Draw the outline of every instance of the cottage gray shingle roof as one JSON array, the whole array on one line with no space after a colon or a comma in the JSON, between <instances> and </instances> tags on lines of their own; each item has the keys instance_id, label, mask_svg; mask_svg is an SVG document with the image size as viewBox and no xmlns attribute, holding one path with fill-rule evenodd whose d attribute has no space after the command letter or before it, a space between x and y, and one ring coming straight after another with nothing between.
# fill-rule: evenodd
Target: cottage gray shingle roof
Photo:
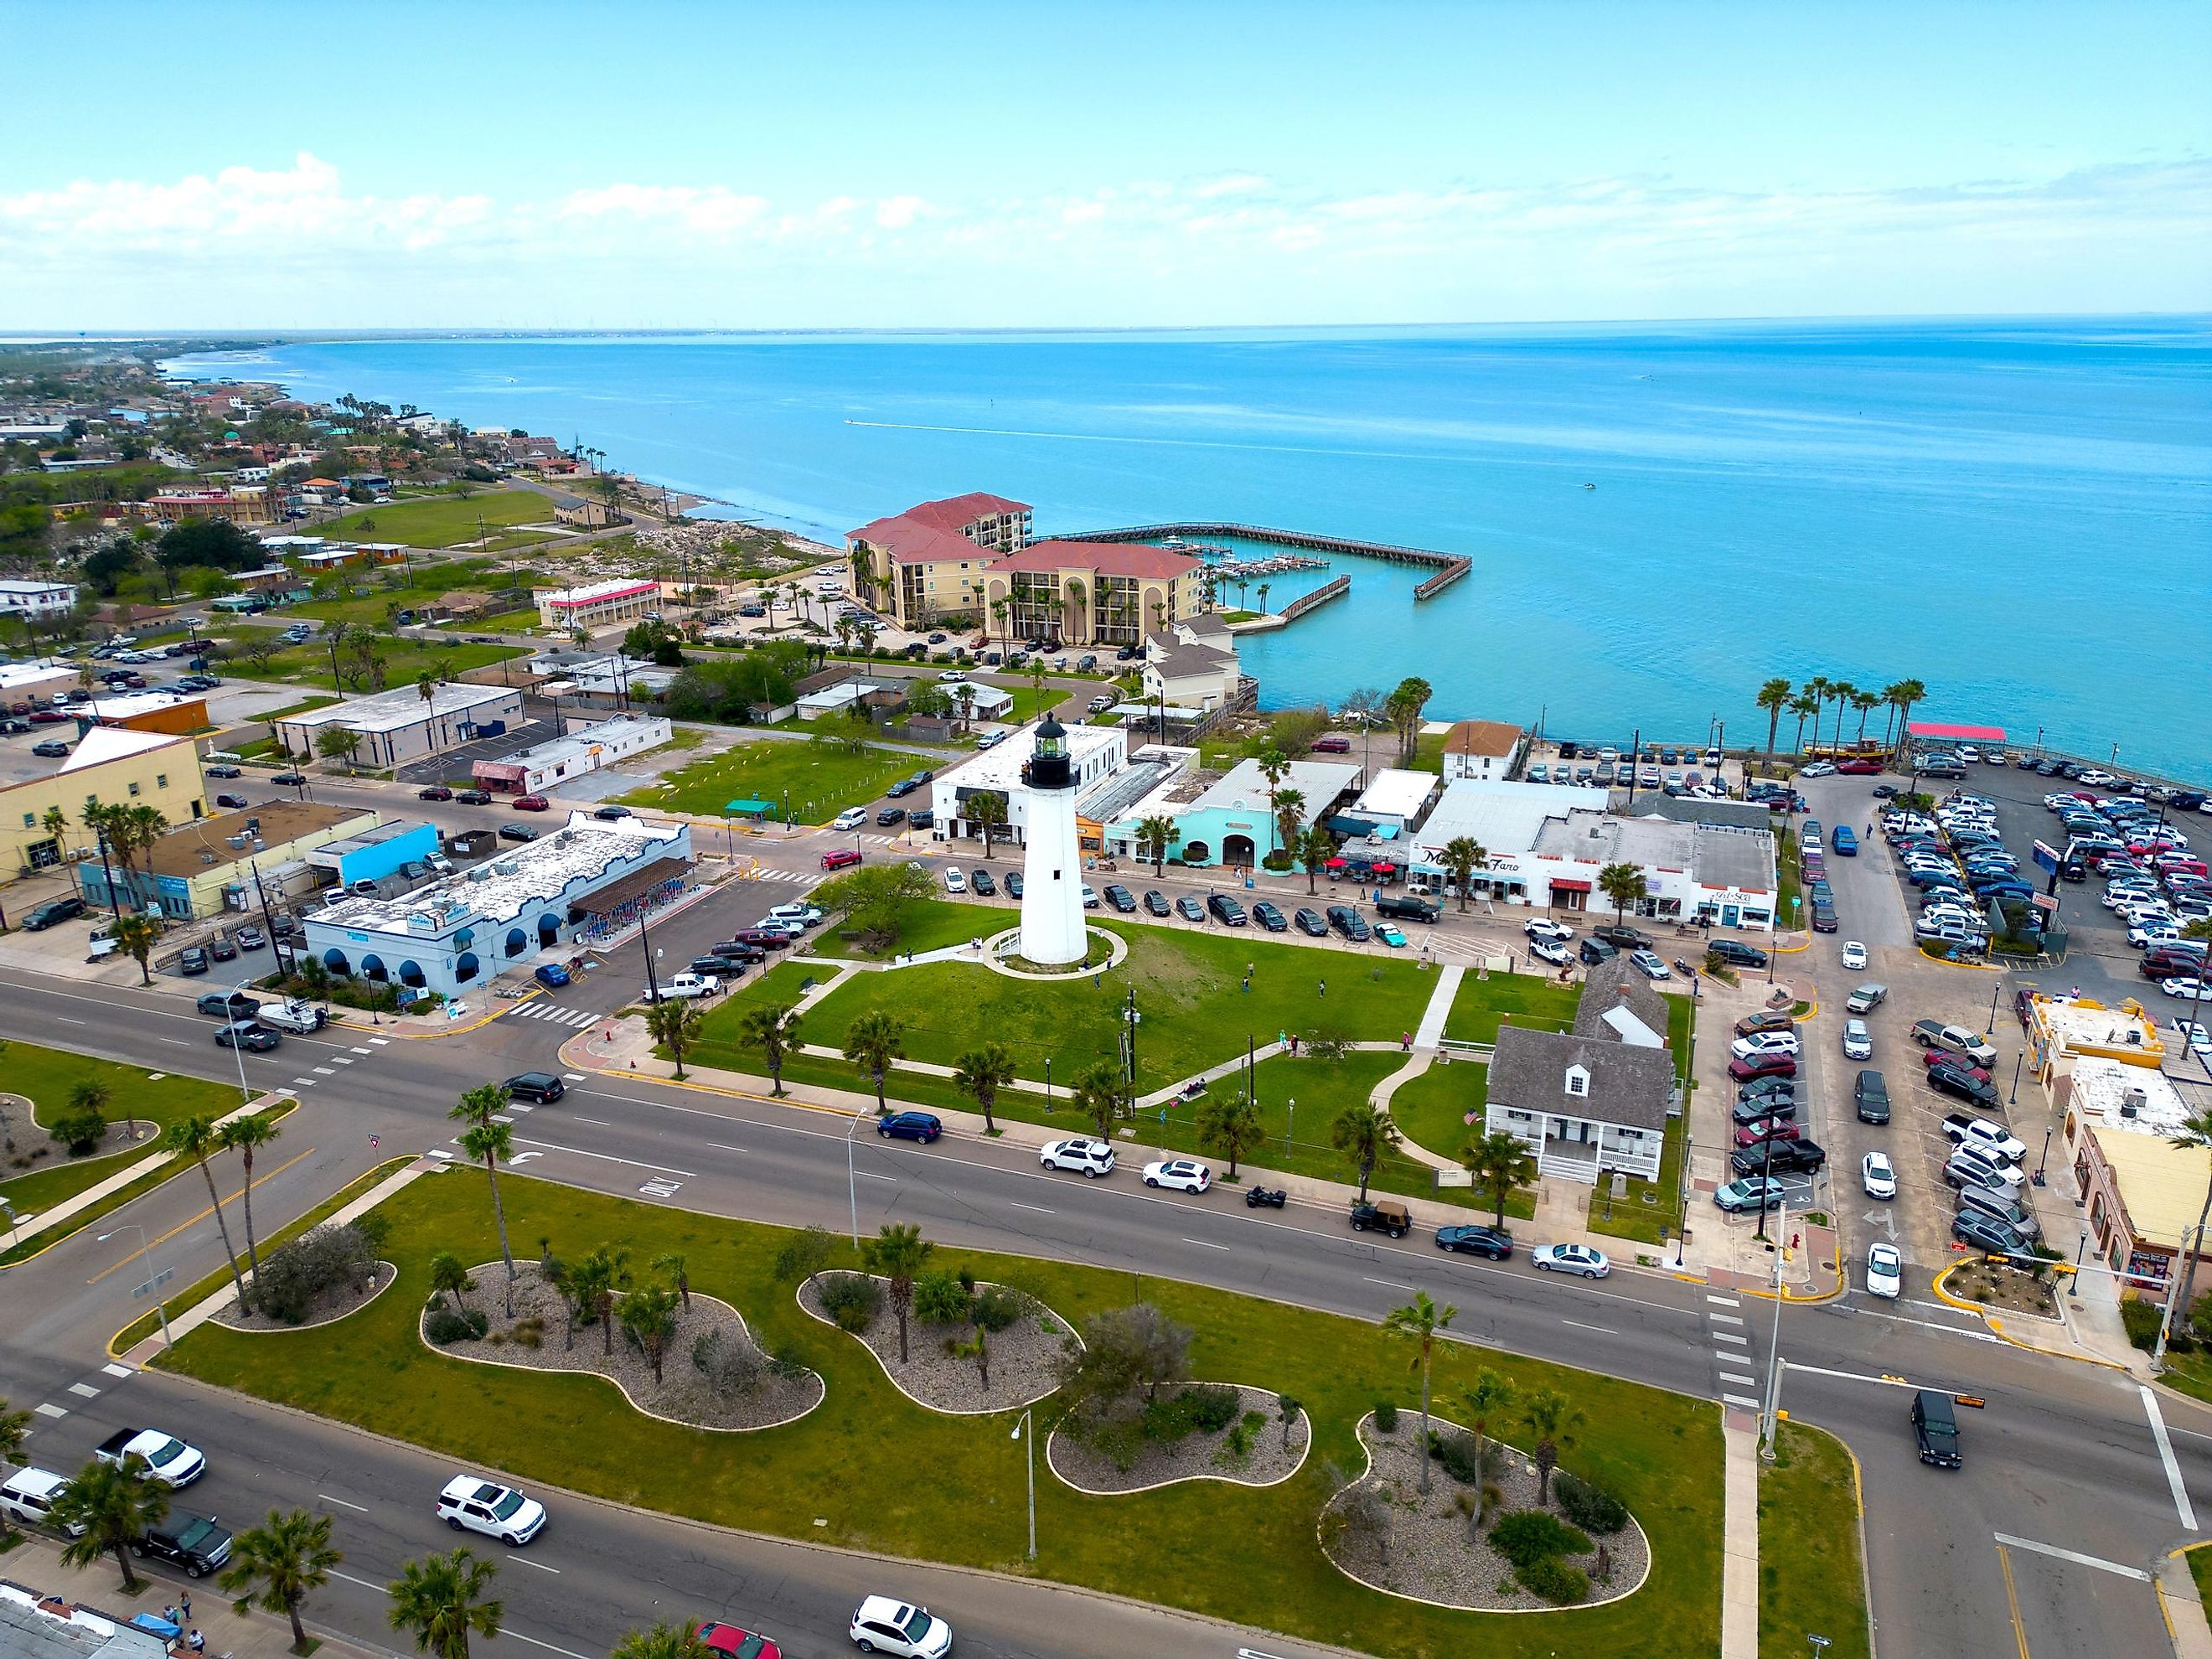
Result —
<instances>
[{"instance_id":1,"label":"cottage gray shingle roof","mask_svg":"<svg viewBox=\"0 0 2212 1659\"><path fill-rule=\"evenodd\" d=\"M1674 1063L1668 1050L1626 1045L1616 1040L1548 1032L1510 1024L1501 1027L1487 1079L1486 1103L1528 1111L1573 1116L1629 1127L1660 1132L1664 1127L1674 1077ZM1577 1097L1567 1092L1566 1074L1577 1066L1589 1073L1589 1094Z\"/></svg>"},{"instance_id":2,"label":"cottage gray shingle roof","mask_svg":"<svg viewBox=\"0 0 2212 1659\"><path fill-rule=\"evenodd\" d=\"M1653 988L1624 953L1589 967L1578 1004L1574 1027L1576 1034L1588 1037L1611 1037L1613 1030L1603 1022L1608 1010L1625 1002L1632 1013L1663 1042L1668 1036L1667 1000Z\"/></svg>"}]
</instances>

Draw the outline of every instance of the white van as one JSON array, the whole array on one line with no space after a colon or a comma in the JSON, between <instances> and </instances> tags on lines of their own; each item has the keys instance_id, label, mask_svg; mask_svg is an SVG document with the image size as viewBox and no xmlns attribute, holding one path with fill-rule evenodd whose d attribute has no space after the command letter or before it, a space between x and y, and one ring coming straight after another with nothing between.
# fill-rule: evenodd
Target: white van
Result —
<instances>
[{"instance_id":1,"label":"white van","mask_svg":"<svg viewBox=\"0 0 2212 1659\"><path fill-rule=\"evenodd\" d=\"M837 831L849 831L859 828L866 823L867 815L865 808L854 807L847 809L834 820L830 828Z\"/></svg>"}]
</instances>

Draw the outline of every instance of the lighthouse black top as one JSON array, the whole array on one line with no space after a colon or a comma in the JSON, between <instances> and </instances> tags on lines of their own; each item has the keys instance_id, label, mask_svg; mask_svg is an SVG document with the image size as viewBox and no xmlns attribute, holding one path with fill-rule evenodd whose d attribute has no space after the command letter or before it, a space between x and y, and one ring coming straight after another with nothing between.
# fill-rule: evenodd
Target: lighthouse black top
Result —
<instances>
[{"instance_id":1,"label":"lighthouse black top","mask_svg":"<svg viewBox=\"0 0 2212 1659\"><path fill-rule=\"evenodd\" d=\"M1073 787L1074 781L1065 728L1048 714L1037 731L1034 752L1024 769L1024 781L1031 790L1061 790Z\"/></svg>"}]
</instances>

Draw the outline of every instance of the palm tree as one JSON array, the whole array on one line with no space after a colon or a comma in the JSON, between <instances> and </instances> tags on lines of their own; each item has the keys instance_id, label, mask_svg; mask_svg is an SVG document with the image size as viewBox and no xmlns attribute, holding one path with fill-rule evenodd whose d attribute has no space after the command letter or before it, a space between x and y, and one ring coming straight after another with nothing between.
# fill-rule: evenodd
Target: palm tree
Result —
<instances>
[{"instance_id":1,"label":"palm tree","mask_svg":"<svg viewBox=\"0 0 2212 1659\"><path fill-rule=\"evenodd\" d=\"M885 1075L892 1060L903 1057L903 1021L883 1010L870 1010L855 1018L848 1028L842 1050L843 1057L864 1069L872 1078L880 1115L888 1111L885 1092Z\"/></svg>"},{"instance_id":2,"label":"palm tree","mask_svg":"<svg viewBox=\"0 0 2212 1659\"><path fill-rule=\"evenodd\" d=\"M1304 792L1296 788L1282 788L1274 793L1272 802L1273 823L1278 846L1286 855L1291 853L1300 835L1306 799Z\"/></svg>"},{"instance_id":3,"label":"palm tree","mask_svg":"<svg viewBox=\"0 0 2212 1659\"><path fill-rule=\"evenodd\" d=\"M1388 1113L1365 1103L1347 1107L1333 1123L1330 1134L1331 1146L1353 1160L1358 1170L1358 1201L1364 1204L1374 1167L1383 1152L1395 1148L1401 1143L1400 1131Z\"/></svg>"},{"instance_id":4,"label":"palm tree","mask_svg":"<svg viewBox=\"0 0 2212 1659\"><path fill-rule=\"evenodd\" d=\"M699 1640L690 1620L674 1622L660 1621L646 1629L629 1631L611 1650L610 1659L712 1659L712 1650Z\"/></svg>"},{"instance_id":5,"label":"palm tree","mask_svg":"<svg viewBox=\"0 0 2212 1659\"><path fill-rule=\"evenodd\" d=\"M264 1611L285 1614L292 1625L295 1652L307 1652L309 1642L298 1612L307 1593L327 1583L331 1570L345 1559L331 1543L331 1518L295 1509L287 1513L271 1509L264 1525L246 1529L235 1536L231 1565L217 1581L228 1591L240 1593L233 1607L242 1615L256 1604ZM257 1582L262 1586L258 1596L251 1592Z\"/></svg>"},{"instance_id":6,"label":"palm tree","mask_svg":"<svg viewBox=\"0 0 2212 1659\"><path fill-rule=\"evenodd\" d=\"M1789 706L1790 711L1796 716L1796 731L1793 744L1793 751L1802 754L1803 748L1803 732L1807 719L1818 714L1822 705L1820 700L1813 696L1809 690L1793 697Z\"/></svg>"},{"instance_id":7,"label":"palm tree","mask_svg":"<svg viewBox=\"0 0 2212 1659\"><path fill-rule=\"evenodd\" d=\"M1322 824L1316 823L1306 829L1299 837L1296 849L1297 860L1308 875L1310 896L1317 894L1317 874L1336 854L1334 839Z\"/></svg>"},{"instance_id":8,"label":"palm tree","mask_svg":"<svg viewBox=\"0 0 2212 1659\"><path fill-rule=\"evenodd\" d=\"M984 856L988 862L992 855L994 833L1007 823L1007 803L1004 794L994 790L972 794L965 803L964 812L969 822L982 832Z\"/></svg>"},{"instance_id":9,"label":"palm tree","mask_svg":"<svg viewBox=\"0 0 2212 1659\"><path fill-rule=\"evenodd\" d=\"M761 1048L772 1081L772 1097L781 1097L786 1092L781 1082L781 1068L787 1052L797 1045L800 1016L793 1005L769 1005L747 1008L739 1018L738 1027L741 1040L747 1045Z\"/></svg>"},{"instance_id":10,"label":"palm tree","mask_svg":"<svg viewBox=\"0 0 2212 1659\"><path fill-rule=\"evenodd\" d=\"M684 1058L686 1050L695 1046L703 1029L703 1015L690 998L665 997L647 1008L646 1020L648 1033L657 1045L665 1048L675 1064L674 1077L677 1081L684 1079Z\"/></svg>"},{"instance_id":11,"label":"palm tree","mask_svg":"<svg viewBox=\"0 0 2212 1659\"><path fill-rule=\"evenodd\" d=\"M11 1409L5 1400L0 1400L0 1464L19 1466L24 1462L23 1454L32 1413ZM10 1539L15 1536L11 1512L0 1507L0 1540Z\"/></svg>"},{"instance_id":12,"label":"palm tree","mask_svg":"<svg viewBox=\"0 0 2212 1659\"><path fill-rule=\"evenodd\" d=\"M974 685L963 680L954 688L953 699L957 707L962 731L965 732L971 729L976 694Z\"/></svg>"},{"instance_id":13,"label":"palm tree","mask_svg":"<svg viewBox=\"0 0 2212 1659\"><path fill-rule=\"evenodd\" d=\"M1814 746L1818 747L1820 720L1825 712L1826 702L1833 691L1833 686L1826 676L1815 676L1803 686L1802 699L1808 699L1812 702Z\"/></svg>"},{"instance_id":14,"label":"palm tree","mask_svg":"<svg viewBox=\"0 0 2212 1659\"><path fill-rule=\"evenodd\" d=\"M258 1290L258 1247L252 1212L252 1169L255 1150L279 1138L282 1130L273 1120L255 1113L229 1118L216 1131L216 1144L220 1149L238 1151L241 1159L241 1196L249 1258L257 1296Z\"/></svg>"},{"instance_id":15,"label":"palm tree","mask_svg":"<svg viewBox=\"0 0 2212 1659\"><path fill-rule=\"evenodd\" d=\"M1537 1161L1520 1137L1502 1131L1489 1133L1468 1142L1462 1149L1462 1160L1476 1188L1486 1191L1493 1201L1495 1225L1504 1227L1504 1206L1510 1193L1534 1181L1539 1172Z\"/></svg>"},{"instance_id":16,"label":"palm tree","mask_svg":"<svg viewBox=\"0 0 2212 1659\"><path fill-rule=\"evenodd\" d=\"M510 1246L497 1174L498 1161L513 1158L512 1126L495 1120L508 1103L508 1091L503 1084L487 1084L466 1091L448 1114L449 1119L470 1125L459 1142L471 1159L482 1159L486 1166L506 1273L505 1306L507 1317L514 1317L514 1285L517 1271Z\"/></svg>"},{"instance_id":17,"label":"palm tree","mask_svg":"<svg viewBox=\"0 0 2212 1659\"><path fill-rule=\"evenodd\" d=\"M1156 879L1163 874L1165 858L1178 839L1176 826L1173 820L1163 815L1154 815L1140 820L1137 827L1136 846L1139 860L1148 859L1154 863Z\"/></svg>"},{"instance_id":18,"label":"palm tree","mask_svg":"<svg viewBox=\"0 0 2212 1659\"><path fill-rule=\"evenodd\" d=\"M1792 701L1791 683L1784 678L1775 677L1766 679L1761 685L1755 700L1757 707L1768 713L1770 717L1770 729L1766 751L1767 765L1771 771L1773 763L1779 720Z\"/></svg>"},{"instance_id":19,"label":"palm tree","mask_svg":"<svg viewBox=\"0 0 2212 1659\"><path fill-rule=\"evenodd\" d=\"M112 1552L121 1569L124 1593L136 1594L139 1583L131 1565L130 1553L148 1528L166 1516L170 1504L167 1488L153 1479L144 1460L131 1453L118 1465L94 1460L56 1492L48 1517L56 1527L76 1534L62 1552L63 1565L75 1568L91 1567L103 1554Z\"/></svg>"},{"instance_id":20,"label":"palm tree","mask_svg":"<svg viewBox=\"0 0 2212 1659\"><path fill-rule=\"evenodd\" d=\"M162 1145L171 1152L192 1158L199 1166L205 1179L227 1259L233 1276L239 1306L243 1310L250 1305L222 1209L222 1203L208 1161L210 1152L219 1148L214 1120L201 1115L171 1122Z\"/></svg>"},{"instance_id":21,"label":"palm tree","mask_svg":"<svg viewBox=\"0 0 2212 1659\"><path fill-rule=\"evenodd\" d=\"M142 968L142 984L151 986L149 957L161 934L161 926L152 918L136 911L118 918L112 927L112 935L119 948Z\"/></svg>"},{"instance_id":22,"label":"palm tree","mask_svg":"<svg viewBox=\"0 0 2212 1659\"><path fill-rule=\"evenodd\" d=\"M1847 680L1837 680L1830 683L1827 689L1827 697L1836 702L1838 716L1836 732L1832 752L1841 752L1841 729L1845 706L1856 696L1856 688Z\"/></svg>"},{"instance_id":23,"label":"palm tree","mask_svg":"<svg viewBox=\"0 0 2212 1659\"><path fill-rule=\"evenodd\" d=\"M1856 690L1851 699L1853 708L1858 713L1859 720L1856 746L1863 750L1867 720L1873 709L1882 705L1885 697L1870 691Z\"/></svg>"},{"instance_id":24,"label":"palm tree","mask_svg":"<svg viewBox=\"0 0 2212 1659\"><path fill-rule=\"evenodd\" d=\"M1448 842L1442 850L1442 861L1449 880L1458 890L1459 908L1462 912L1467 910L1469 890L1476 870L1486 863L1488 851L1472 836L1460 836Z\"/></svg>"},{"instance_id":25,"label":"palm tree","mask_svg":"<svg viewBox=\"0 0 2212 1659\"><path fill-rule=\"evenodd\" d=\"M997 1134L993 1115L998 1091L1015 1082L1017 1075L1011 1051L1002 1043L986 1042L964 1051L955 1060L954 1086L975 1099L986 1120L987 1134Z\"/></svg>"},{"instance_id":26,"label":"palm tree","mask_svg":"<svg viewBox=\"0 0 2212 1659\"><path fill-rule=\"evenodd\" d=\"M634 1289L623 1297L618 1315L626 1334L635 1340L653 1367L657 1385L663 1381L663 1366L667 1348L677 1330L678 1294L672 1285L656 1282Z\"/></svg>"},{"instance_id":27,"label":"palm tree","mask_svg":"<svg viewBox=\"0 0 2212 1659\"><path fill-rule=\"evenodd\" d=\"M2174 1304L2180 1319L2186 1322L2193 1308L2193 1282L2203 1248L2203 1231L2212 1214L2212 1182L2208 1182L2205 1198L2186 1258L2179 1297ZM2212 1149L2212 1108L2200 1109L2184 1118L2166 1138L2170 1145L2185 1149Z\"/></svg>"},{"instance_id":28,"label":"palm tree","mask_svg":"<svg viewBox=\"0 0 2212 1659\"><path fill-rule=\"evenodd\" d=\"M897 1321L901 1365L908 1364L908 1326L914 1300L914 1280L933 1252L934 1245L922 1239L917 1224L885 1223L880 1227L878 1237L862 1244L863 1268L888 1280L888 1295Z\"/></svg>"},{"instance_id":29,"label":"palm tree","mask_svg":"<svg viewBox=\"0 0 2212 1659\"><path fill-rule=\"evenodd\" d=\"M1127 1107L1130 1096L1130 1085L1118 1066L1112 1061L1102 1060L1095 1062L1076 1079L1073 1091L1075 1108L1092 1120L1101 1140L1111 1139L1113 1120Z\"/></svg>"},{"instance_id":30,"label":"palm tree","mask_svg":"<svg viewBox=\"0 0 2212 1659\"><path fill-rule=\"evenodd\" d=\"M1907 678L1893 688L1898 708L1897 737L1898 746L1901 749L1907 739L1910 709L1927 696L1925 685L1917 679Z\"/></svg>"},{"instance_id":31,"label":"palm tree","mask_svg":"<svg viewBox=\"0 0 2212 1659\"><path fill-rule=\"evenodd\" d=\"M46 809L40 820L41 827L46 834L54 838L64 860L68 858L68 837L70 828L70 820L65 811L58 805Z\"/></svg>"},{"instance_id":32,"label":"palm tree","mask_svg":"<svg viewBox=\"0 0 2212 1659\"><path fill-rule=\"evenodd\" d=\"M1270 805L1269 816L1272 828L1276 818L1275 803L1279 787L1290 772L1291 762L1279 749L1271 746L1262 750L1256 758L1255 765L1267 786Z\"/></svg>"},{"instance_id":33,"label":"palm tree","mask_svg":"<svg viewBox=\"0 0 2212 1659\"><path fill-rule=\"evenodd\" d=\"M439 1250L433 1255L428 1266L434 1291L451 1296L457 1305L465 1308L465 1292L476 1287L476 1282L459 1256L448 1250Z\"/></svg>"},{"instance_id":34,"label":"palm tree","mask_svg":"<svg viewBox=\"0 0 2212 1659\"><path fill-rule=\"evenodd\" d=\"M401 1577L388 1586L391 1626L412 1632L417 1650L434 1656L434 1659L467 1659L471 1632L490 1638L500 1634L503 1609L500 1601L481 1599L497 1573L495 1564L477 1559L465 1546L447 1555L435 1554L402 1563Z\"/></svg>"},{"instance_id":35,"label":"palm tree","mask_svg":"<svg viewBox=\"0 0 2212 1659\"><path fill-rule=\"evenodd\" d=\"M1258 1106L1242 1091L1217 1097L1209 1096L1200 1104L1196 1127L1200 1141L1209 1150L1229 1159L1228 1180L1237 1180L1238 1158L1260 1145L1264 1137L1264 1127Z\"/></svg>"},{"instance_id":36,"label":"palm tree","mask_svg":"<svg viewBox=\"0 0 2212 1659\"><path fill-rule=\"evenodd\" d=\"M687 1257L681 1253L671 1252L655 1257L651 1264L654 1269L666 1274L680 1297L684 1310L688 1312L690 1308L690 1290Z\"/></svg>"},{"instance_id":37,"label":"palm tree","mask_svg":"<svg viewBox=\"0 0 2212 1659\"><path fill-rule=\"evenodd\" d=\"M1597 878L1597 887L1606 898L1615 904L1617 926L1625 920L1625 910L1628 904L1640 901L1646 896L1647 883L1640 867L1627 862L1614 862L1601 867Z\"/></svg>"},{"instance_id":38,"label":"palm tree","mask_svg":"<svg viewBox=\"0 0 2212 1659\"><path fill-rule=\"evenodd\" d=\"M1479 1370L1472 1383L1462 1386L1459 1397L1474 1432L1476 1445L1476 1466L1479 1471L1484 1464L1488 1424L1512 1402L1516 1390L1510 1379L1486 1366Z\"/></svg>"},{"instance_id":39,"label":"palm tree","mask_svg":"<svg viewBox=\"0 0 2212 1659\"><path fill-rule=\"evenodd\" d=\"M1418 1369L1421 1376L1421 1472L1418 1488L1425 1494L1430 1490L1430 1391L1431 1359L1436 1336L1455 1317L1456 1308L1449 1304L1439 1309L1425 1291L1417 1291L1413 1303L1394 1310L1386 1316L1382 1327L1386 1334L1413 1338L1419 1343L1418 1352L1412 1369Z\"/></svg>"},{"instance_id":40,"label":"palm tree","mask_svg":"<svg viewBox=\"0 0 2212 1659\"><path fill-rule=\"evenodd\" d=\"M1582 1413L1574 1407L1565 1395L1555 1389L1545 1389L1530 1395L1523 1404L1523 1416L1535 1441L1533 1449L1540 1477L1539 1504L1547 1504L1549 1476L1558 1462L1560 1444L1572 1445L1571 1429L1582 1421Z\"/></svg>"}]
</instances>

